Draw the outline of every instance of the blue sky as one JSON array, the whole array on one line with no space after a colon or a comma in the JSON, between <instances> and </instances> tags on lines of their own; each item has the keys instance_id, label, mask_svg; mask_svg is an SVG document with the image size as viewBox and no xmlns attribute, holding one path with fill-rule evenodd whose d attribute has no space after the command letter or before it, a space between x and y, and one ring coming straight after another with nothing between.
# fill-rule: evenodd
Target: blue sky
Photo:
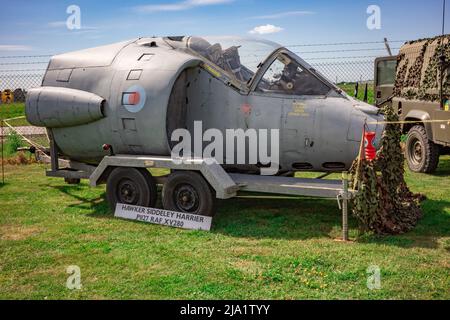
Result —
<instances>
[{"instance_id":1,"label":"blue sky","mask_svg":"<svg viewBox=\"0 0 450 320\"><path fill-rule=\"evenodd\" d=\"M438 35L441 29L442 0L378 0L366 1L288 0L209 0L95 1L76 0L64 1L26 1L22 0L10 1L1 0L2 16L0 22L0 56L19 54L50 54L85 48L143 36L162 35L248 35L253 28L270 25L267 31L278 31L261 36L285 45L296 44L366 41L379 41L386 37L392 40L414 39ZM68 16L65 9L73 3L81 8L81 30L70 31L63 24ZM374 4L381 8L381 30L370 30L366 27L367 7ZM450 18L445 31L450 32ZM450 9L450 0L448 6L447 14Z\"/></svg>"}]
</instances>

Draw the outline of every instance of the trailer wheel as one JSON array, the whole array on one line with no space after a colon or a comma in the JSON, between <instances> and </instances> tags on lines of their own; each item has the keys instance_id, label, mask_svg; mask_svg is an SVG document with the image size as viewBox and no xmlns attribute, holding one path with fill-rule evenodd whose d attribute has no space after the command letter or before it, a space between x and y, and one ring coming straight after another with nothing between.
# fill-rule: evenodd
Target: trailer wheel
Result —
<instances>
[{"instance_id":1,"label":"trailer wheel","mask_svg":"<svg viewBox=\"0 0 450 320\"><path fill-rule=\"evenodd\" d=\"M407 136L406 143L406 157L408 165L411 171L415 172L426 173L431 173L435 171L438 165L439 159L439 146L435 144L430 140L428 138L426 131L424 127L420 125L416 125L411 128Z\"/></svg>"},{"instance_id":2,"label":"trailer wheel","mask_svg":"<svg viewBox=\"0 0 450 320\"><path fill-rule=\"evenodd\" d=\"M156 183L149 171L143 168L130 168L118 167L111 172L107 180L107 185L106 189L108 201L111 208L115 211L116 204L119 203L149 207L154 207L157 199L157 188Z\"/></svg>"},{"instance_id":3,"label":"trailer wheel","mask_svg":"<svg viewBox=\"0 0 450 320\"><path fill-rule=\"evenodd\" d=\"M215 212L215 196L214 192L202 175L196 172L188 171L175 171L169 175L169 176L163 187L162 196L162 201L164 209L174 211L176 211L207 216L213 216Z\"/></svg>"}]
</instances>

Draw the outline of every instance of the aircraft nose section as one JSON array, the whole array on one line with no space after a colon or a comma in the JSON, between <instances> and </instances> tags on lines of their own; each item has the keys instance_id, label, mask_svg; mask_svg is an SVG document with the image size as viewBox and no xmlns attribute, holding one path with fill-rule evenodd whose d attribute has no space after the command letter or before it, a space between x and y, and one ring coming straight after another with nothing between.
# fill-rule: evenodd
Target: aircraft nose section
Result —
<instances>
[{"instance_id":1,"label":"aircraft nose section","mask_svg":"<svg viewBox=\"0 0 450 320\"><path fill-rule=\"evenodd\" d=\"M379 116L374 117L373 116L371 120L368 120L368 124L369 130L375 132L376 134L374 141L374 144L377 150L381 147L381 140L383 133L385 125L384 122L384 117L381 115L377 115Z\"/></svg>"},{"instance_id":2,"label":"aircraft nose section","mask_svg":"<svg viewBox=\"0 0 450 320\"><path fill-rule=\"evenodd\" d=\"M366 131L372 131L376 133L374 144L377 149L381 146L380 143L381 139L384 129L384 116L380 114L369 114L358 110L354 110L351 115L350 123L347 138L350 141L360 142L363 134L364 127L366 126Z\"/></svg>"}]
</instances>

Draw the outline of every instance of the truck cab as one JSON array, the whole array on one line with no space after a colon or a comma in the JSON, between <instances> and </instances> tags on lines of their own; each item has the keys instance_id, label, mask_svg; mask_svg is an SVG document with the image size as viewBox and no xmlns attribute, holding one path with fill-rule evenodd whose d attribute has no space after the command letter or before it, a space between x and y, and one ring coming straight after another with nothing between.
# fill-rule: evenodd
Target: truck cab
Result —
<instances>
[{"instance_id":1,"label":"truck cab","mask_svg":"<svg viewBox=\"0 0 450 320\"><path fill-rule=\"evenodd\" d=\"M409 169L414 172L429 173L433 173L436 169L438 165L440 155L448 152L450 144L450 121L446 122L444 120L450 120L449 99L444 96L442 104L438 101L427 101L423 99L408 99L404 97L400 97L395 94L395 89L399 56L388 56L375 59L374 78L374 91L376 104L379 108L387 103L391 103L399 115L399 120L407 122L402 125L403 134L406 134L405 149L405 155Z\"/></svg>"},{"instance_id":2,"label":"truck cab","mask_svg":"<svg viewBox=\"0 0 450 320\"><path fill-rule=\"evenodd\" d=\"M385 57L380 57L375 60L375 69L374 73L375 77L374 82L374 91L376 104L377 106L383 104L383 102L389 99L393 94L396 74L397 60L397 56L387 56Z\"/></svg>"}]
</instances>

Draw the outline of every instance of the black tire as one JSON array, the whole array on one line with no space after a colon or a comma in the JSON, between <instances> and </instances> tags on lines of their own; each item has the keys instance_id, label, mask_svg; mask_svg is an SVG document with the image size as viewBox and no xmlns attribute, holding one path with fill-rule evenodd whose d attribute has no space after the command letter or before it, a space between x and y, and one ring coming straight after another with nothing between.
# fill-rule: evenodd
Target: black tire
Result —
<instances>
[{"instance_id":1,"label":"black tire","mask_svg":"<svg viewBox=\"0 0 450 320\"><path fill-rule=\"evenodd\" d=\"M431 173L435 171L439 162L439 146L435 144L430 140L428 138L425 128L419 124L411 128L407 136L405 153L409 169L414 172L425 173Z\"/></svg>"},{"instance_id":2,"label":"black tire","mask_svg":"<svg viewBox=\"0 0 450 320\"><path fill-rule=\"evenodd\" d=\"M115 210L116 204L120 203L148 207L154 207L157 199L157 188L156 183L149 171L143 168L132 168L118 167L111 172L107 180L106 192L109 204L112 210Z\"/></svg>"},{"instance_id":3,"label":"black tire","mask_svg":"<svg viewBox=\"0 0 450 320\"><path fill-rule=\"evenodd\" d=\"M208 183L201 174L191 171L175 171L169 175L163 187L162 194L162 201L164 209L168 210L208 216L213 216L215 213L215 193Z\"/></svg>"}]
</instances>

